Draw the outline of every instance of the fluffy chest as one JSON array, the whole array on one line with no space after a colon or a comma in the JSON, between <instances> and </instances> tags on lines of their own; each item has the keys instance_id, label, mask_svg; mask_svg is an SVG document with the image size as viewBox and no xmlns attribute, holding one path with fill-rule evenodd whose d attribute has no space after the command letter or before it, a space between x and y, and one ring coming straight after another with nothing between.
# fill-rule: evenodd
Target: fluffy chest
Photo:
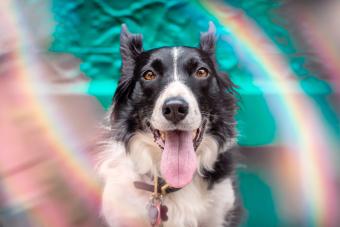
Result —
<instances>
[{"instance_id":1,"label":"fluffy chest","mask_svg":"<svg viewBox=\"0 0 340 227\"><path fill-rule=\"evenodd\" d=\"M165 227L180 226L222 226L226 212L233 206L235 198L231 182L228 178L214 185L214 188L208 190L208 184L200 175L200 169L204 168L209 169L213 169L213 164L217 158L218 149L215 141L208 136L203 140L198 153L199 162L197 167L198 171L192 182L180 190L169 194L164 199L164 203L168 208L168 214L169 220L163 224ZM143 134L136 134L130 143L130 157L137 174L145 174L151 172L155 175L159 175L159 169L160 151L158 147L155 147L153 141L149 141L147 137ZM146 203L150 195L148 195L143 202Z\"/></svg>"},{"instance_id":2,"label":"fluffy chest","mask_svg":"<svg viewBox=\"0 0 340 227\"><path fill-rule=\"evenodd\" d=\"M233 208L235 200L234 193L230 178L227 178L220 182L215 184L212 188L208 189L208 185L206 181L202 179L199 175L196 175L192 183L177 191L166 194L163 198L163 203L168 209L167 215L168 219L162 226L167 227L182 226L203 227L208 226L221 227L224 223L224 218L231 209ZM146 192L143 189L139 195L143 197L140 207L148 203L152 192ZM146 209L144 210L145 219L147 217ZM149 184L153 184L150 180ZM148 180L144 179L142 180L146 181Z\"/></svg>"},{"instance_id":3,"label":"fluffy chest","mask_svg":"<svg viewBox=\"0 0 340 227\"><path fill-rule=\"evenodd\" d=\"M153 146L152 142L146 142L143 135L136 135L130 143L128 155L123 144L117 143L111 144L99 168L99 172L104 179L105 183L103 194L102 212L107 222L113 227L124 226L128 219L132 223L139 223L136 225L130 224L129 226L149 226L148 222L147 207L151 194L150 192L137 189L133 186L133 182L142 180L149 184L153 182L140 178L148 173L158 174L159 150ZM206 180L202 179L199 172L200 167L212 168L211 164L216 160L217 149L212 149L217 146L208 139L202 141L202 146L208 155L199 155L200 161L197 172L192 182L180 190L166 195L164 199L164 203L168 208L168 221L164 222L164 227L173 227L177 226L194 227L203 227L207 226L216 227L220 227L224 225L226 214L233 208L235 199L234 190L230 178L225 179L215 183L212 189L208 189L208 184Z\"/></svg>"},{"instance_id":4,"label":"fluffy chest","mask_svg":"<svg viewBox=\"0 0 340 227\"><path fill-rule=\"evenodd\" d=\"M207 188L207 184L197 175L191 184L180 190L166 195L163 202L168 208L168 221L164 222L164 227L185 226L189 227L212 226L222 226L224 222L224 217L233 206L235 198L234 197L234 193L232 188L230 179L227 179L215 186L209 190Z\"/></svg>"},{"instance_id":5,"label":"fluffy chest","mask_svg":"<svg viewBox=\"0 0 340 227\"><path fill-rule=\"evenodd\" d=\"M168 221L163 224L168 227L175 226L198 226L199 221L204 214L211 205L212 200L211 193L207 189L207 185L203 182L197 177L193 182L193 183L178 191L174 193L167 195L164 200L164 204L168 207L168 213L169 219Z\"/></svg>"}]
</instances>

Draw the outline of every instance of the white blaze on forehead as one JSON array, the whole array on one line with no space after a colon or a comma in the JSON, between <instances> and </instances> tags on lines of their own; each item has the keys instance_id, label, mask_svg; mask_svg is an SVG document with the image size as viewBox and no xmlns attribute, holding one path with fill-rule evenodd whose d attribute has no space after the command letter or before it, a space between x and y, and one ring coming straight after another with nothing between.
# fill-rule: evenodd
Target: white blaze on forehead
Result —
<instances>
[{"instance_id":1,"label":"white blaze on forehead","mask_svg":"<svg viewBox=\"0 0 340 227\"><path fill-rule=\"evenodd\" d=\"M180 50L176 47L175 46L172 50L173 60L174 78L175 81L179 80L178 72L177 67L177 62L179 51Z\"/></svg>"},{"instance_id":2,"label":"white blaze on forehead","mask_svg":"<svg viewBox=\"0 0 340 227\"><path fill-rule=\"evenodd\" d=\"M173 61L173 79L170 79L170 83L166 86L160 94L156 101L151 118L151 123L154 128L164 131L173 130L177 129L180 130L192 130L196 129L200 126L202 118L200 112L197 100L191 89L181 81L178 72L178 60L180 56L181 52L181 47L173 47L171 50ZM189 104L189 110L187 115L182 121L175 125L164 117L162 110L165 101L170 98L174 98L175 97L181 98Z\"/></svg>"}]
</instances>

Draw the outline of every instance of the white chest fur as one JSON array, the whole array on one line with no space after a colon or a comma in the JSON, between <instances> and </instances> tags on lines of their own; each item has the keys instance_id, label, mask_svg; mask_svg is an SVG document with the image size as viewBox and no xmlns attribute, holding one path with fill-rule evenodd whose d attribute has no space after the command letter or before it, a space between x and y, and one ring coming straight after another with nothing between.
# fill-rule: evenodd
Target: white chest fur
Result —
<instances>
[{"instance_id":1,"label":"white chest fur","mask_svg":"<svg viewBox=\"0 0 340 227\"><path fill-rule=\"evenodd\" d=\"M203 227L207 226L216 227L221 227L224 222L224 219L227 211L231 209L234 203L235 198L230 179L227 179L220 183L214 186L213 190L207 190L207 185L198 176L191 185L189 185L177 192L169 195L165 200L165 204L169 207L169 221L164 224L165 227L184 226L197 227L195 226Z\"/></svg>"},{"instance_id":2,"label":"white chest fur","mask_svg":"<svg viewBox=\"0 0 340 227\"><path fill-rule=\"evenodd\" d=\"M131 227L137 227L149 226L148 222L146 204L147 206L151 193L134 188L133 181L140 180L140 175L149 172L158 175L159 152L152 142L147 139L146 135L137 135L131 141L129 148L130 155L126 155L125 147L121 143L115 142L108 143L99 161L98 170L104 181L104 187L102 199L102 214L110 227L120 227L124 226ZM178 191L169 194L164 198L164 203L168 208L168 221L164 222L164 227L221 227L224 222L224 218L226 214L233 206L235 197L231 182L228 178L217 184L210 190L207 189L207 183L201 179L199 172L195 177L192 183ZM217 146L213 141L206 139L201 145L200 150L205 149L205 155L200 155L198 150L200 162L198 168L211 168L217 157Z\"/></svg>"}]
</instances>

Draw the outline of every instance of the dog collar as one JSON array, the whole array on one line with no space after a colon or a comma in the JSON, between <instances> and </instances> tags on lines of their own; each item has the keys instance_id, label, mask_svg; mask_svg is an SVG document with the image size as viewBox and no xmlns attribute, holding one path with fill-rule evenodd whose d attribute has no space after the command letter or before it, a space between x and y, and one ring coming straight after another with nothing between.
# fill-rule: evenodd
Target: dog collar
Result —
<instances>
[{"instance_id":1,"label":"dog collar","mask_svg":"<svg viewBox=\"0 0 340 227\"><path fill-rule=\"evenodd\" d=\"M171 187L167 184L163 178L157 177L157 181L155 180L153 181L158 183L157 184L157 186L146 183L142 181L134 181L133 183L135 187L135 188L151 192L155 192L155 188L157 189L157 193L160 194L164 195L163 196L170 193L175 192L181 189L182 188L175 188Z\"/></svg>"}]
</instances>

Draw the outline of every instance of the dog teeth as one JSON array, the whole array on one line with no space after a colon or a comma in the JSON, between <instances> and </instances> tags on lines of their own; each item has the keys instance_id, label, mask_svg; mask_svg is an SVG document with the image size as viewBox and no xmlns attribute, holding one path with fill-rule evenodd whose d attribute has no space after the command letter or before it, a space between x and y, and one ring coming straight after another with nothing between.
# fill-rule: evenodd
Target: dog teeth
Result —
<instances>
[{"instance_id":1,"label":"dog teeth","mask_svg":"<svg viewBox=\"0 0 340 227\"><path fill-rule=\"evenodd\" d=\"M197 130L193 130L192 133L193 140L195 140L199 133L199 129L195 129Z\"/></svg>"},{"instance_id":2,"label":"dog teeth","mask_svg":"<svg viewBox=\"0 0 340 227\"><path fill-rule=\"evenodd\" d=\"M160 136L163 141L165 141L165 133L164 132L160 132Z\"/></svg>"}]
</instances>

